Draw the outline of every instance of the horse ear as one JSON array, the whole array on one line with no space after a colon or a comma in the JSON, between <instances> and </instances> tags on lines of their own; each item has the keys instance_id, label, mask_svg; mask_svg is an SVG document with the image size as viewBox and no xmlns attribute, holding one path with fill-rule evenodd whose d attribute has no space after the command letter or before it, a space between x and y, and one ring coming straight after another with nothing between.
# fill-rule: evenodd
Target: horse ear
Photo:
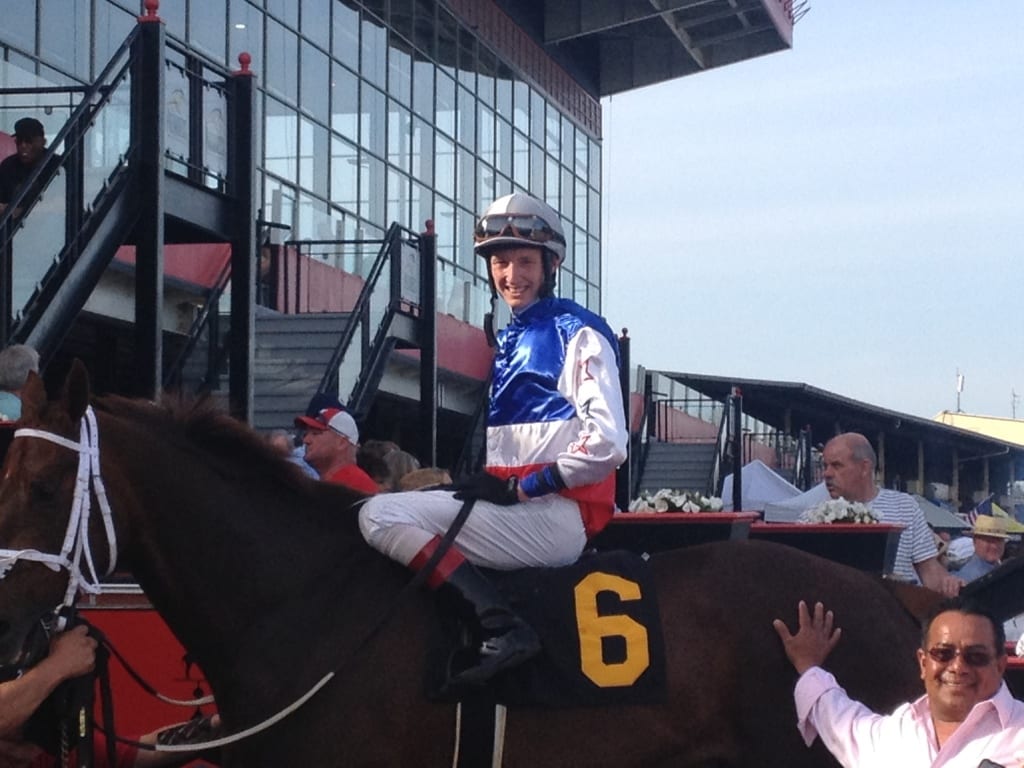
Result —
<instances>
[{"instance_id":1,"label":"horse ear","mask_svg":"<svg viewBox=\"0 0 1024 768\"><path fill-rule=\"evenodd\" d=\"M42 378L36 371L30 371L21 392L22 414L22 418L35 418L46 402L46 395L45 386Z\"/></svg>"},{"instance_id":2,"label":"horse ear","mask_svg":"<svg viewBox=\"0 0 1024 768\"><path fill-rule=\"evenodd\" d=\"M87 370L81 360L76 358L65 381L63 397L63 403L72 420L76 421L83 416L89 403L90 395L90 388Z\"/></svg>"}]
</instances>

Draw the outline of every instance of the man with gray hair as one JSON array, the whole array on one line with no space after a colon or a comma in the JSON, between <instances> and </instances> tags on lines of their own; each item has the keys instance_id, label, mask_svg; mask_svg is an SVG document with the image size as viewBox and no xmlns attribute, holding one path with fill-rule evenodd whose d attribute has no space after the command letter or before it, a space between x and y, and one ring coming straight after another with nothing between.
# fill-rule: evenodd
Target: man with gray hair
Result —
<instances>
[{"instance_id":1,"label":"man with gray hair","mask_svg":"<svg viewBox=\"0 0 1024 768\"><path fill-rule=\"evenodd\" d=\"M919 583L949 597L957 596L963 581L949 574L939 561L934 539L918 503L908 494L878 487L875 480L876 456L874 449L864 435L852 431L835 436L827 443L823 451L824 481L831 498L842 498L852 502L860 502L870 507L884 523L904 525L898 545L893 575L902 580Z\"/></svg>"},{"instance_id":2,"label":"man with gray hair","mask_svg":"<svg viewBox=\"0 0 1024 768\"><path fill-rule=\"evenodd\" d=\"M34 348L27 345L17 344L8 347L0 351L0 420L15 421L21 417L21 393L30 372L39 372L39 354Z\"/></svg>"}]
</instances>

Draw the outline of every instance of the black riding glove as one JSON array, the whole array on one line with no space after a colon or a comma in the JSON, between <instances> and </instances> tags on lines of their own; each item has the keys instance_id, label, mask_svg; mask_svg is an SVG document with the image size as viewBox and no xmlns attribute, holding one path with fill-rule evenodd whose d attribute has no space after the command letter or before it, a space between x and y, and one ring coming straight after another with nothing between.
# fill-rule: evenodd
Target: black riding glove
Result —
<instances>
[{"instance_id":1,"label":"black riding glove","mask_svg":"<svg viewBox=\"0 0 1024 768\"><path fill-rule=\"evenodd\" d=\"M479 472L455 483L453 487L455 491L454 498L461 500L481 500L504 506L515 504L519 502L517 491L518 485L518 477L512 476L505 481L487 472Z\"/></svg>"}]
</instances>

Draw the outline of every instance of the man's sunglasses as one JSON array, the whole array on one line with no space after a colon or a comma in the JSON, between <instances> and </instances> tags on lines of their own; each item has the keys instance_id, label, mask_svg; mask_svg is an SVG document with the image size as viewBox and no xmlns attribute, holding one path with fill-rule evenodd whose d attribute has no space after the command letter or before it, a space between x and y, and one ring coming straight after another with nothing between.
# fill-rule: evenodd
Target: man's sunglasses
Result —
<instances>
[{"instance_id":1,"label":"man's sunglasses","mask_svg":"<svg viewBox=\"0 0 1024 768\"><path fill-rule=\"evenodd\" d=\"M982 668L992 663L994 656L987 650L974 648L960 649L949 646L937 646L927 650L927 654L937 663L948 664L959 655L965 664L971 667Z\"/></svg>"},{"instance_id":2,"label":"man's sunglasses","mask_svg":"<svg viewBox=\"0 0 1024 768\"><path fill-rule=\"evenodd\" d=\"M564 244L564 237L552 229L544 219L536 215L498 214L493 214L483 218L477 223L474 233L474 239L477 243L506 234L511 234L522 239L539 243L545 243L553 240Z\"/></svg>"}]
</instances>

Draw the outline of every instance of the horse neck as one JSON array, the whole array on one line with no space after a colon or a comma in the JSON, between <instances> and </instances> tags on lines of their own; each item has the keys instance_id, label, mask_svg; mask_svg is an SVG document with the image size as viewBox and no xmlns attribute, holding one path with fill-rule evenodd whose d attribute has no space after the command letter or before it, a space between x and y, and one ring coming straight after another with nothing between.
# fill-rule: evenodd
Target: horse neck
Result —
<instances>
[{"instance_id":1,"label":"horse neck","mask_svg":"<svg viewBox=\"0 0 1024 768\"><path fill-rule=\"evenodd\" d=\"M274 647L300 640L282 636L276 616L294 611L297 599L324 592L324 584L331 585L339 601L354 583L344 573L380 568L359 534L354 510L338 508L347 497L323 488L304 493L275 481L272 473L247 472L244 481L226 481L204 457L185 453L148 434L137 425L108 418L102 425L101 461L112 509L120 524L121 562L129 567L158 611L213 682L218 675L230 676L236 659L269 634L277 635Z\"/></svg>"}]
</instances>

